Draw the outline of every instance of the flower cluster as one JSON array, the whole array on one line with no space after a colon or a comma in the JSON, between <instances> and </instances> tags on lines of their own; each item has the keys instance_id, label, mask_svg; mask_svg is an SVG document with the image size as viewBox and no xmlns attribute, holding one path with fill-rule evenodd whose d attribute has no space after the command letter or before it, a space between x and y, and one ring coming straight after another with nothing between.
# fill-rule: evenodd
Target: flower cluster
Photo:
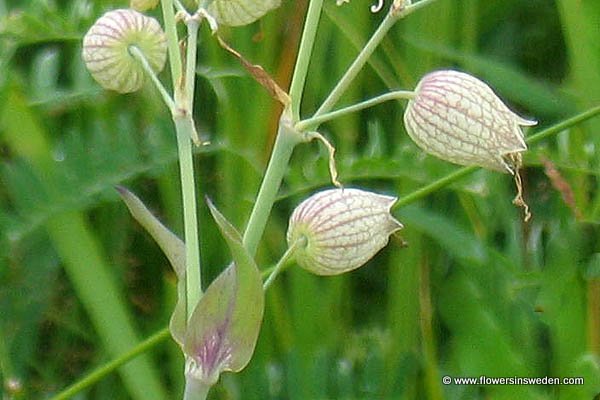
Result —
<instances>
[{"instance_id":1,"label":"flower cluster","mask_svg":"<svg viewBox=\"0 0 600 400\"><path fill-rule=\"evenodd\" d=\"M170 325L172 335L186 353L187 377L205 386L213 386L222 371L238 371L245 367L254 350L263 316L264 292L275 272L264 284L246 241L211 204L211 211L232 253L233 263L214 280L203 295L190 296L190 288L201 288L199 274L196 283L183 280L193 276L194 261L185 257L198 248L193 241L181 241L158 221L135 196L125 191L120 192L135 217L155 238L173 265L178 277L178 300ZM465 73L445 69L424 75L413 92L405 92L410 98L404 114L406 132L422 150L444 160L463 165L475 165L515 175L518 191L515 203L524 207L527 219L530 213L521 196L521 183L518 171L522 161L522 153L527 150L522 127L536 125L535 121L522 118L510 110L486 83ZM320 191L300 203L291 214L287 233L288 253L305 270L318 275L337 275L362 267L388 244L391 235L404 227L390 211L398 198L353 188L344 188L337 181L333 156L334 148L317 132L310 134L297 127L291 128L298 137L323 139L330 151L330 169L333 182L338 188ZM167 39L158 21L132 9L120 9L105 13L89 30L83 40L83 59L93 78L104 88L124 93L136 91L142 87L146 75L150 75L161 91L160 82L156 76L165 66L167 55ZM187 14L182 18L197 29L198 18L208 18L211 24L235 26L249 24L280 5L281 0L213 0L192 15ZM131 7L142 11L156 6L158 0L131 0ZM410 0L394 0L392 10L410 6ZM196 63L190 62L184 76L193 77ZM171 51L177 44L168 30ZM372 11L378 11L385 2L378 0ZM195 60L196 51L189 53L186 61ZM186 112L192 116L193 97ZM173 102L163 87L163 97ZM193 194L188 204L196 205ZM338 6L350 0L337 0Z\"/></svg>"}]
</instances>

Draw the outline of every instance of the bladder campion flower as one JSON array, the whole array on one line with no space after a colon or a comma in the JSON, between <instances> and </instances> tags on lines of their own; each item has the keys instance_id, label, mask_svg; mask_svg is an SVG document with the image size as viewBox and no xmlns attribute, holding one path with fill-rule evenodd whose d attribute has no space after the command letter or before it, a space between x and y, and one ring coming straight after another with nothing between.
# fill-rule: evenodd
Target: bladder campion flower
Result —
<instances>
[{"instance_id":1,"label":"bladder campion flower","mask_svg":"<svg viewBox=\"0 0 600 400\"><path fill-rule=\"evenodd\" d=\"M476 78L467 74L450 70L431 72L422 78L415 90L415 96L409 102L404 115L405 126L408 133L417 145L427 152L442 159L461 165L479 165L490 169L514 174L521 164L521 153L527 149L521 126L535 126L536 121L527 120L512 112L499 98L488 85Z\"/></svg>"},{"instance_id":2,"label":"bladder campion flower","mask_svg":"<svg viewBox=\"0 0 600 400\"><path fill-rule=\"evenodd\" d=\"M84 37L82 56L87 68L95 79L102 87L122 93L134 92L142 87L145 76L145 72L140 62L131 55L130 48L137 47L144 55L152 69L156 72L160 72L165 65L167 53L166 37L157 20L130 9L118 9L106 13L96 21Z\"/></svg>"},{"instance_id":3,"label":"bladder campion flower","mask_svg":"<svg viewBox=\"0 0 600 400\"><path fill-rule=\"evenodd\" d=\"M356 189L344 189L338 188L318 192L301 203L293 212L290 218L287 236L288 245L291 246L300 241L294 254L297 263L307 270L319 275L336 275L355 269L363 265L388 243L389 237L392 233L402 228L402 224L391 215L390 210L397 198Z\"/></svg>"}]
</instances>

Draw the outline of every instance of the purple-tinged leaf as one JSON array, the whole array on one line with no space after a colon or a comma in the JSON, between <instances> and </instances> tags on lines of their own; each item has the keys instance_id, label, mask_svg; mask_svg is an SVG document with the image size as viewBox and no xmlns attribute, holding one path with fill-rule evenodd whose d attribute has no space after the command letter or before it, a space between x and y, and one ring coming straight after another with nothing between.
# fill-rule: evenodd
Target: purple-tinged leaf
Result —
<instances>
[{"instance_id":1,"label":"purple-tinged leaf","mask_svg":"<svg viewBox=\"0 0 600 400\"><path fill-rule=\"evenodd\" d=\"M238 372L247 365L254 351L262 320L264 307L264 295L260 273L254 261L242 244L241 237L235 229L219 212L209 201L210 209L232 253L234 262L227 267L210 285L194 310L190 319L184 342L184 351L186 355L186 375L207 385L213 385L218 379L221 372L226 371Z\"/></svg>"}]
</instances>

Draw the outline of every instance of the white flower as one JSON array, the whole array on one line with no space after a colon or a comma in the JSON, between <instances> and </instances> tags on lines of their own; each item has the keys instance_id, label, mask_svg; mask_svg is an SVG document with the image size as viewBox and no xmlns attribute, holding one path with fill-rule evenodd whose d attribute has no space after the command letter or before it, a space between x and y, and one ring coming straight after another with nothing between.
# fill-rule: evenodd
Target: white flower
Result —
<instances>
[{"instance_id":1,"label":"white flower","mask_svg":"<svg viewBox=\"0 0 600 400\"><path fill-rule=\"evenodd\" d=\"M391 215L390 210L397 198L356 189L338 189L324 190L315 194L304 201L294 210L290 218L287 236L288 245L291 246L298 242L294 255L297 263L307 270L319 275L336 275L355 269L363 265L388 243L389 237L392 233L402 228L402 224Z\"/></svg>"},{"instance_id":2,"label":"white flower","mask_svg":"<svg viewBox=\"0 0 600 400\"><path fill-rule=\"evenodd\" d=\"M533 126L536 122L522 118L513 112L504 104L487 84L467 74L449 70L444 70L431 73L423 77L415 89L415 97L409 101L404 116L406 130L417 145L427 152L442 159L461 165L477 165L498 171L514 173L521 163L521 153L527 149L521 126Z\"/></svg>"},{"instance_id":3,"label":"white flower","mask_svg":"<svg viewBox=\"0 0 600 400\"><path fill-rule=\"evenodd\" d=\"M87 68L95 79L102 87L122 93L134 92L142 87L145 76L145 72L140 62L131 55L130 48L135 45L144 55L152 69L156 72L160 72L165 65L167 53L167 47L166 38L157 20L130 9L119 9L108 12L98 19L86 34L83 40L83 47L82 56Z\"/></svg>"}]
</instances>

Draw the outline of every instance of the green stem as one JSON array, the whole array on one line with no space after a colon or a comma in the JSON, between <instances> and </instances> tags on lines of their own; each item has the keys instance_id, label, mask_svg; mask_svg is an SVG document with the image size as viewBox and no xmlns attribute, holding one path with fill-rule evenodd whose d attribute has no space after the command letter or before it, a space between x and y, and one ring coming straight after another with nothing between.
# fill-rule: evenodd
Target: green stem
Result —
<instances>
[{"instance_id":1,"label":"green stem","mask_svg":"<svg viewBox=\"0 0 600 400\"><path fill-rule=\"evenodd\" d=\"M173 87L176 88L181 79L182 67L181 55L179 51L178 37L176 28L175 15L173 5L173 0L161 0L161 5L162 9L165 32L167 38L167 42L169 58Z\"/></svg>"},{"instance_id":2,"label":"green stem","mask_svg":"<svg viewBox=\"0 0 600 400\"><path fill-rule=\"evenodd\" d=\"M306 20L299 49L296 63L290 88L290 96L292 103L292 114L294 121L299 120L300 110L300 105L305 84L307 73L314 44L323 4L323 0L314 0L309 2Z\"/></svg>"},{"instance_id":3,"label":"green stem","mask_svg":"<svg viewBox=\"0 0 600 400\"><path fill-rule=\"evenodd\" d=\"M407 195L401 198L391 208L396 209L411 203L427 196L442 188L451 184L463 177L468 175L478 170L479 166L470 166L461 168Z\"/></svg>"},{"instance_id":4,"label":"green stem","mask_svg":"<svg viewBox=\"0 0 600 400\"><path fill-rule=\"evenodd\" d=\"M193 109L196 72L197 45L197 41L199 26L198 20L194 18L189 18L186 22L188 33L186 61L185 80L184 90L185 90L184 96L187 101L186 105L186 109L191 113Z\"/></svg>"},{"instance_id":5,"label":"green stem","mask_svg":"<svg viewBox=\"0 0 600 400\"><path fill-rule=\"evenodd\" d=\"M132 44L129 48L130 54L139 62L144 69L147 74L151 79L153 83L159 92L163 100L171 112L172 114L175 109L175 105L174 101L156 75L156 74L149 64L143 52L136 46Z\"/></svg>"},{"instance_id":6,"label":"green stem","mask_svg":"<svg viewBox=\"0 0 600 400\"><path fill-rule=\"evenodd\" d=\"M184 115L175 119L177 135L178 151L183 202L185 242L186 248L186 313L188 320L191 314L202 294L201 285L201 271L196 202L195 187L191 133L194 128L192 120Z\"/></svg>"},{"instance_id":7,"label":"green stem","mask_svg":"<svg viewBox=\"0 0 600 400\"><path fill-rule=\"evenodd\" d=\"M93 385L115 370L134 358L144 353L171 336L168 327L165 327L137 345L129 351L96 369L83 378L51 398L50 400L63 400L68 399L85 389Z\"/></svg>"},{"instance_id":8,"label":"green stem","mask_svg":"<svg viewBox=\"0 0 600 400\"><path fill-rule=\"evenodd\" d=\"M410 91L393 91L353 105L334 111L322 114L319 116L312 117L301 121L296 124L295 127L299 132L314 130L322 123L329 120L337 118L344 115L362 110L390 100L406 99L410 99L414 98L414 92Z\"/></svg>"},{"instance_id":9,"label":"green stem","mask_svg":"<svg viewBox=\"0 0 600 400\"><path fill-rule=\"evenodd\" d=\"M476 171L481 167L475 166L470 166L461 168L435 181L430 184L415 191L401 198L394 204L393 209L396 209L423 198L440 189L453 183L463 177ZM595 107L539 132L531 136L525 140L528 145L534 144L546 138L556 134L568 128L600 114L600 106Z\"/></svg>"},{"instance_id":10,"label":"green stem","mask_svg":"<svg viewBox=\"0 0 600 400\"><path fill-rule=\"evenodd\" d=\"M288 166L289 161L296 145L302 141L302 136L297 133L293 128L284 122L280 122L279 129L268 166L260 188L243 237L243 242L244 246L251 255L255 254L266 225L267 220L275 200L278 191Z\"/></svg>"},{"instance_id":11,"label":"green stem","mask_svg":"<svg viewBox=\"0 0 600 400\"><path fill-rule=\"evenodd\" d=\"M263 290L266 291L273 282L278 275L290 264L289 262L295 251L299 246L306 246L306 237L301 237L290 246L286 251L272 270L268 277L263 284Z\"/></svg>"},{"instance_id":12,"label":"green stem","mask_svg":"<svg viewBox=\"0 0 600 400\"><path fill-rule=\"evenodd\" d=\"M396 17L391 14L393 13L388 13L373 35L343 76L316 112L313 117L318 117L330 111L340 98L360 71L376 48L396 21Z\"/></svg>"},{"instance_id":13,"label":"green stem","mask_svg":"<svg viewBox=\"0 0 600 400\"><path fill-rule=\"evenodd\" d=\"M397 10L393 6L372 36L343 76L320 107L316 112L313 117L318 117L330 111L337 102L366 63L371 55L383 39L389 30L398 20L427 5L437 0L423 0L401 9Z\"/></svg>"},{"instance_id":14,"label":"green stem","mask_svg":"<svg viewBox=\"0 0 600 400\"><path fill-rule=\"evenodd\" d=\"M539 132L533 135L526 139L526 144L534 144L548 137L558 133L570 127L593 117L600 114L600 105L599 105L586 111L574 116L555 125L551 127Z\"/></svg>"}]
</instances>

